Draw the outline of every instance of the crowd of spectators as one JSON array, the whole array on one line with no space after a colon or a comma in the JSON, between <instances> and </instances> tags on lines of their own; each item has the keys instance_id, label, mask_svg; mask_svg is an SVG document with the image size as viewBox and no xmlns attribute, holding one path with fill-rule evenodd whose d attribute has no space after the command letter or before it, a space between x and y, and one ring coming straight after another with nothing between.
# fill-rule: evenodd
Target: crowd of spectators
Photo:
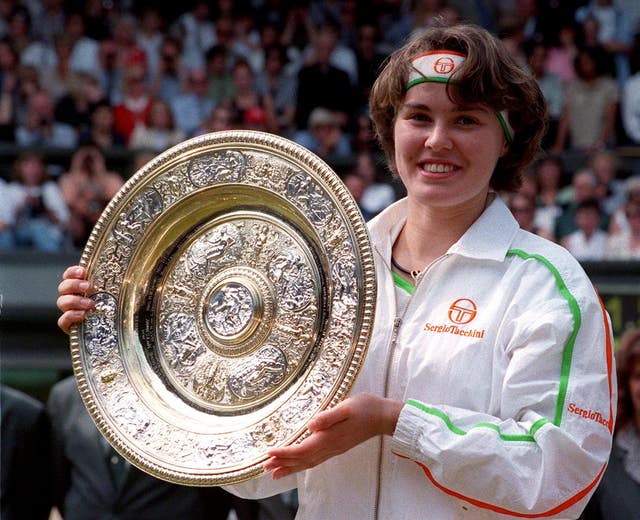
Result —
<instances>
[{"instance_id":1,"label":"crowd of spectators","mask_svg":"<svg viewBox=\"0 0 640 520\"><path fill-rule=\"evenodd\" d=\"M383 167L367 111L368 92L385 57L413 34L434 23L474 22L498 34L514 56L536 76L548 104L549 124L541 159L526 175L521 192L507 199L521 226L564 245L580 259L640 258L640 168L621 164L615 152L622 146L640 146L640 6L636 0L577 0L572 2L487 0L473 3L456 0L295 0L193 1L162 7L156 3L131 1L1 0L0 5L0 148L17 150L0 175L0 249L23 247L51 250L82 248L100 212L135 168L154 155L190 137L213 131L241 128L272 132L296 141L327 160L344 179L367 220L403 194L398 184ZM127 152L133 170L115 172L108 162L116 150ZM50 158L48 150L65 151Z\"/></svg>"}]
</instances>

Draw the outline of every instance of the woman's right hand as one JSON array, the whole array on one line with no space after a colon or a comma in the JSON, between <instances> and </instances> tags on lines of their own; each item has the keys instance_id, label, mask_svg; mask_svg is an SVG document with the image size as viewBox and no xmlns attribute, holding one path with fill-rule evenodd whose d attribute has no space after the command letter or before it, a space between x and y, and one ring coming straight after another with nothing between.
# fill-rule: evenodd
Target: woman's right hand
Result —
<instances>
[{"instance_id":1,"label":"woman's right hand","mask_svg":"<svg viewBox=\"0 0 640 520\"><path fill-rule=\"evenodd\" d=\"M88 311L94 308L95 302L85 296L91 289L91 283L86 280L87 273L85 268L80 266L72 266L67 268L63 274L63 279L58 288L59 296L57 300L57 306L63 313L58 320L58 325L64 332L68 334L71 327L83 321Z\"/></svg>"}]
</instances>

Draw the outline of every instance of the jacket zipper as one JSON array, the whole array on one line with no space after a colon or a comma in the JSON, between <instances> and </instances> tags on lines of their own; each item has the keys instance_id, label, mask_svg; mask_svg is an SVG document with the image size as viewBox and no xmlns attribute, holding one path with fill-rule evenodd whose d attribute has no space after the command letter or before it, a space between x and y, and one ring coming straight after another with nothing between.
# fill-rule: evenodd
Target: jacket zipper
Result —
<instances>
[{"instance_id":1,"label":"jacket zipper","mask_svg":"<svg viewBox=\"0 0 640 520\"><path fill-rule=\"evenodd\" d=\"M385 365L385 372L383 397L387 397L388 393L389 382L390 364L393 357L393 353L395 349L399 328L402 321L401 317L395 317L392 332L390 344ZM377 479L376 498L374 506L373 517L374 520L378 520L378 514L381 491L383 453L383 447L384 437L380 435L379 442L377 473Z\"/></svg>"},{"instance_id":2,"label":"jacket zipper","mask_svg":"<svg viewBox=\"0 0 640 520\"><path fill-rule=\"evenodd\" d=\"M383 398L388 396L390 373L390 366L396 346L399 329L407 309L413 297L413 293L399 316L394 317L392 333L385 366L385 372ZM380 502L382 474L383 450L384 437L380 436L377 470L377 479L376 496L373 513L373 520L378 520L378 514ZM416 278L415 288L423 280L428 271L437 263L449 255L446 253L437 258L429 264L425 270Z\"/></svg>"}]
</instances>

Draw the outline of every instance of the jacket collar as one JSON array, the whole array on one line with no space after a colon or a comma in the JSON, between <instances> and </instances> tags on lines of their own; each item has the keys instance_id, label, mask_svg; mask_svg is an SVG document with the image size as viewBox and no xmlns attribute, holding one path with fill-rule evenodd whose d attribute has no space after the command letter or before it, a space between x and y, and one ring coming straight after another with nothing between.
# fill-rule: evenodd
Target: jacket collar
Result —
<instances>
[{"instance_id":1,"label":"jacket collar","mask_svg":"<svg viewBox=\"0 0 640 520\"><path fill-rule=\"evenodd\" d=\"M496 196L480 216L469 228L459 240L450 247L446 254L454 254L470 258L503 261L514 240L519 227L516 220L500 197ZM379 254L388 262L390 258L392 247L406 220L407 206L407 199L403 198L386 209L379 215L370 221L369 230L372 241Z\"/></svg>"}]
</instances>

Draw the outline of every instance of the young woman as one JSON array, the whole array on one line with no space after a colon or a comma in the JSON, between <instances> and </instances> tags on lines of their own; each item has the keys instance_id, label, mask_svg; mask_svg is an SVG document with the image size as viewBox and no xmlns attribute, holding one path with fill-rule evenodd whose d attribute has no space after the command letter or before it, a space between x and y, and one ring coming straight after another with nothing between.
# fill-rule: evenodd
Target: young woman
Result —
<instances>
[{"instance_id":1,"label":"young woman","mask_svg":"<svg viewBox=\"0 0 640 520\"><path fill-rule=\"evenodd\" d=\"M577 517L597 484L608 460L614 419L615 385L608 320L589 281L577 262L561 247L521 230L496 191L517 189L521 170L533 159L544 131L544 100L534 79L520 69L498 41L485 30L471 25L427 29L392 55L371 91L371 113L390 166L407 188L407 197L391 206L370 222L370 236L375 250L378 285L377 315L368 354L349 397L309 422L310 435L301 443L271 450L264 476L227 488L240 496L258 498L297 487L300 499L298 518L438 518ZM83 297L83 268L69 268L59 289L60 326L65 329L80 320L90 305Z\"/></svg>"}]
</instances>

